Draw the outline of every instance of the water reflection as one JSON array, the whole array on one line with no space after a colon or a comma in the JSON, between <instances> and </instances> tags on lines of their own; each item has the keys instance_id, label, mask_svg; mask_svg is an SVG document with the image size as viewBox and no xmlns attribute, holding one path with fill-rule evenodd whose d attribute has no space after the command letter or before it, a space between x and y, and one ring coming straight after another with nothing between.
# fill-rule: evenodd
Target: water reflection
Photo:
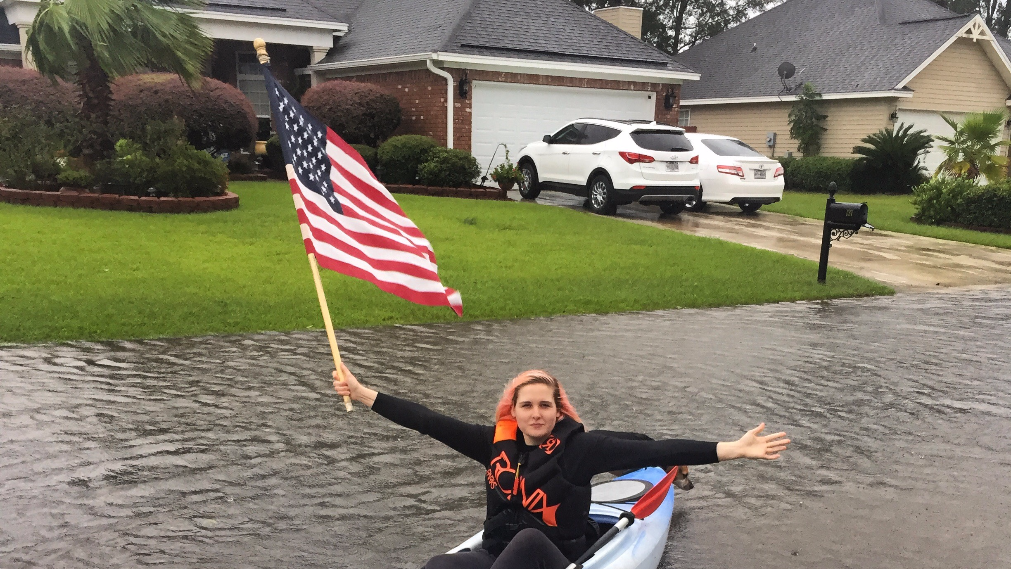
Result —
<instances>
[{"instance_id":1,"label":"water reflection","mask_svg":"<svg viewBox=\"0 0 1011 569\"><path fill-rule=\"evenodd\" d=\"M908 567L999 566L1006 562L1002 548L1011 536L1009 489L1011 290L747 307L354 330L339 334L349 365L368 383L470 421L490 421L492 403L505 380L527 367L546 367L564 380L581 414L592 427L643 431L658 436L729 438L761 419L789 431L796 442L787 460L772 464L730 464L694 469L695 488L680 501L663 567ZM360 409L349 416L329 389L327 344L322 334L307 332L135 342L0 347L0 567L295 567L412 568L473 532L483 515L480 468L440 446Z\"/></svg>"}]
</instances>

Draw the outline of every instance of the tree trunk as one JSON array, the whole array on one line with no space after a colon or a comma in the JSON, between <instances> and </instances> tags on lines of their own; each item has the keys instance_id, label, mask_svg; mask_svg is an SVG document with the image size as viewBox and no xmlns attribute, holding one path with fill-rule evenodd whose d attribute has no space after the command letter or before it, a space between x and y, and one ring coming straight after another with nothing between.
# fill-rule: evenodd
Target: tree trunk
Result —
<instances>
[{"instance_id":1,"label":"tree trunk","mask_svg":"<svg viewBox=\"0 0 1011 569\"><path fill-rule=\"evenodd\" d=\"M683 29L683 25L688 5L689 0L677 0L674 22L673 41L674 53L676 54L680 49L682 44L681 40L681 36Z\"/></svg>"},{"instance_id":2,"label":"tree trunk","mask_svg":"<svg viewBox=\"0 0 1011 569\"><path fill-rule=\"evenodd\" d=\"M79 72L78 77L82 100L81 115L84 128L81 157L89 167L96 162L113 156L114 145L109 132L109 117L111 113L112 94L109 76L100 65L90 45L86 50L88 66Z\"/></svg>"}]
</instances>

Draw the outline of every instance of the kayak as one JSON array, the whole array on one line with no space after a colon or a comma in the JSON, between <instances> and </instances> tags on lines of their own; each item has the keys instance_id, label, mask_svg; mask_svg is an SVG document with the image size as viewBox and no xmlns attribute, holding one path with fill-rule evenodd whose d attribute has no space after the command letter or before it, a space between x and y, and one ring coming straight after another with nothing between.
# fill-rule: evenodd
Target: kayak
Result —
<instances>
[{"instance_id":1,"label":"kayak","mask_svg":"<svg viewBox=\"0 0 1011 569\"><path fill-rule=\"evenodd\" d=\"M638 520L620 532L583 564L584 569L657 569L666 544L674 505L674 489L672 485L661 505L651 514L644 519ZM618 522L620 514L630 511L637 500L665 476L665 471L655 466L628 473L592 487L590 516L600 527L601 534ZM481 544L483 531L478 533L448 552L452 553L477 549Z\"/></svg>"}]
</instances>

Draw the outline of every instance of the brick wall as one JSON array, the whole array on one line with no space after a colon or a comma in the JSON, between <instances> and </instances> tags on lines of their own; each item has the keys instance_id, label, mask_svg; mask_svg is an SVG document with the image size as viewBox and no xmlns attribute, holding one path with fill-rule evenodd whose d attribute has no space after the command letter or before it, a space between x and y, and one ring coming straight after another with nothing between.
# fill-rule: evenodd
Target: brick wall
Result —
<instances>
[{"instance_id":1,"label":"brick wall","mask_svg":"<svg viewBox=\"0 0 1011 569\"><path fill-rule=\"evenodd\" d=\"M12 67L21 68L22 64L21 60L13 59L4 59L0 58L0 67Z\"/></svg>"},{"instance_id":2,"label":"brick wall","mask_svg":"<svg viewBox=\"0 0 1011 569\"><path fill-rule=\"evenodd\" d=\"M446 144L446 106L447 84L445 79L426 69L422 69L344 77L340 79L370 83L385 89L397 98L402 107L403 119L395 134L418 134L430 136L442 144ZM655 93L656 108L654 119L659 122L676 125L680 103L680 85L553 76L469 70L467 74L469 80L556 86L622 90L651 91ZM471 126L472 100L470 96L466 99L460 97L454 84L453 98L454 106L454 147L471 150ZM663 100L669 88L673 88L675 93L675 106L669 110L663 108ZM454 83L458 83L465 71L461 69L445 69L454 77Z\"/></svg>"}]
</instances>

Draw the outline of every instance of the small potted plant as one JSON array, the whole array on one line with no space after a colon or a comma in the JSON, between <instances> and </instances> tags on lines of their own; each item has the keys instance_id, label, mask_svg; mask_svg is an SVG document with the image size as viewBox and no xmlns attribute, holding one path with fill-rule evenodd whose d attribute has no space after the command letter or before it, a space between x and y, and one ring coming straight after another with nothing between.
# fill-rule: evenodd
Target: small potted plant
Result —
<instances>
[{"instance_id":1,"label":"small potted plant","mask_svg":"<svg viewBox=\"0 0 1011 569\"><path fill-rule=\"evenodd\" d=\"M490 176L504 192L512 189L514 185L521 182L523 178L519 168L510 161L508 148L505 151L505 160L493 169Z\"/></svg>"}]
</instances>

